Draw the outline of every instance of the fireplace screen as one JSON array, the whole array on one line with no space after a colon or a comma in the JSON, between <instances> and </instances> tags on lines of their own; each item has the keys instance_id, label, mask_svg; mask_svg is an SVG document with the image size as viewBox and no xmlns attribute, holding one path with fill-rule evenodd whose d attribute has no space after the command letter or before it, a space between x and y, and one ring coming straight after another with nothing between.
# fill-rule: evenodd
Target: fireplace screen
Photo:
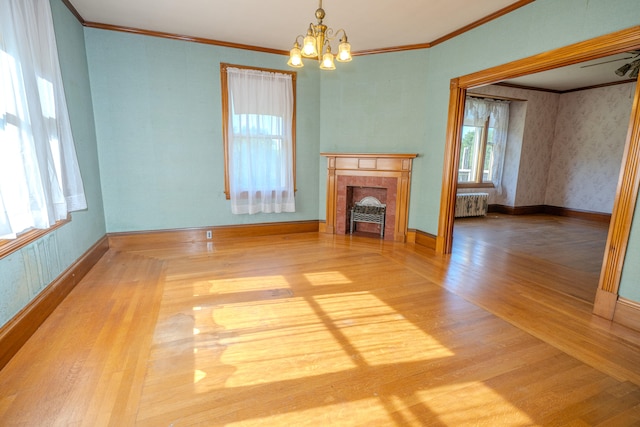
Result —
<instances>
[{"instance_id":1,"label":"fireplace screen","mask_svg":"<svg viewBox=\"0 0 640 427\"><path fill-rule=\"evenodd\" d=\"M384 238L386 204L382 204L376 197L368 196L357 202L355 204L351 209L350 222L350 234L353 234L357 222L362 222L380 224L380 234L381 238Z\"/></svg>"}]
</instances>

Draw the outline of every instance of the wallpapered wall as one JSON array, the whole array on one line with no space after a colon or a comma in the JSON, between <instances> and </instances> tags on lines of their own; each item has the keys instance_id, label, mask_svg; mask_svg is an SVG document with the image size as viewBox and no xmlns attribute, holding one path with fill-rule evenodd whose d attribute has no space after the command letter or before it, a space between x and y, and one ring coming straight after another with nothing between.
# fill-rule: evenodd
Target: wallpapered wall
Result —
<instances>
[{"instance_id":1,"label":"wallpapered wall","mask_svg":"<svg viewBox=\"0 0 640 427\"><path fill-rule=\"evenodd\" d=\"M495 199L494 203L510 206L515 206L515 200L517 187L519 167L520 160L525 129L525 121L528 103L519 101L510 103L509 114L509 123L507 139L507 148L505 151L505 160L503 170L503 180L500 191L494 191L495 195Z\"/></svg>"},{"instance_id":2,"label":"wallpapered wall","mask_svg":"<svg viewBox=\"0 0 640 427\"><path fill-rule=\"evenodd\" d=\"M508 206L520 206L539 205L544 203L549 163L551 152L559 94L554 93L513 88L491 85L473 91L478 93L505 97L527 101L515 101L511 103L510 108L509 135L508 136L503 179L503 193L498 195L494 189L490 193L490 203L502 204Z\"/></svg>"},{"instance_id":3,"label":"wallpapered wall","mask_svg":"<svg viewBox=\"0 0 640 427\"><path fill-rule=\"evenodd\" d=\"M611 213L613 206L635 89L634 82L620 85L569 93L560 96L545 204L589 211Z\"/></svg>"},{"instance_id":4,"label":"wallpapered wall","mask_svg":"<svg viewBox=\"0 0 640 427\"><path fill-rule=\"evenodd\" d=\"M502 195L490 189L490 202L510 206L531 206L544 204L594 212L611 213L615 194L633 98L634 83L618 85L562 94L497 86L489 86L473 91L477 93L527 100L524 102L515 101L511 103L508 144L505 161Z\"/></svg>"}]
</instances>

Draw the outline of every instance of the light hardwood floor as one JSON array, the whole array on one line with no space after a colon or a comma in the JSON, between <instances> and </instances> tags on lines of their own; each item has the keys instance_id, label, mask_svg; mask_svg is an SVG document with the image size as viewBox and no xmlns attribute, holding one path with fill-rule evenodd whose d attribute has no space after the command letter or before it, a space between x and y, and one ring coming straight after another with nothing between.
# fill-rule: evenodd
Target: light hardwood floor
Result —
<instances>
[{"instance_id":1,"label":"light hardwood floor","mask_svg":"<svg viewBox=\"0 0 640 427\"><path fill-rule=\"evenodd\" d=\"M476 218L461 218L456 220L454 230L457 248L466 250L467 257L477 251L495 251L504 252L526 264L529 259L535 263L536 269L554 278L544 283L551 290L592 303L594 301L603 260L608 230L608 223L541 214L533 215L509 215L490 213L486 217Z\"/></svg>"},{"instance_id":2,"label":"light hardwood floor","mask_svg":"<svg viewBox=\"0 0 640 427\"><path fill-rule=\"evenodd\" d=\"M174 426L263 425L459 426L464 425L640 425L640 334L592 317L589 297L576 295L579 282L592 280L596 255L599 227L584 221L541 216L510 221L491 216L481 221L456 221L453 255L441 257L424 248L367 238L306 233L219 241L213 244L177 244L110 250L4 369L0 373L0 425ZM569 250L562 245L572 237L583 241ZM543 238L540 230L556 228L553 239ZM538 247L545 240L556 240L556 246Z\"/></svg>"}]
</instances>

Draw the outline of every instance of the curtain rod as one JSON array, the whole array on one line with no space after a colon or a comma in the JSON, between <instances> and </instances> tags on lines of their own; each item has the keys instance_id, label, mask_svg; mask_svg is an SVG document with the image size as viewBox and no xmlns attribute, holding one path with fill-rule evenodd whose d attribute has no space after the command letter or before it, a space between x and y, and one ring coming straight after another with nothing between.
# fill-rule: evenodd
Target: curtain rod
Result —
<instances>
[{"instance_id":1,"label":"curtain rod","mask_svg":"<svg viewBox=\"0 0 640 427\"><path fill-rule=\"evenodd\" d=\"M467 92L466 96L468 97L485 99L489 99L503 101L520 101L518 102L528 101L525 99L521 99L506 97L492 95L488 95L472 93Z\"/></svg>"}]
</instances>

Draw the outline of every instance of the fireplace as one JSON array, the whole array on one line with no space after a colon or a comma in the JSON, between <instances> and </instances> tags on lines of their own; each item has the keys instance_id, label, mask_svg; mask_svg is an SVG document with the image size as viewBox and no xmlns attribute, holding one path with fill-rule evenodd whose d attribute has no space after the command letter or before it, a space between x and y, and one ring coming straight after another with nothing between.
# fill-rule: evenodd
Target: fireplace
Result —
<instances>
[{"instance_id":1,"label":"fireplace","mask_svg":"<svg viewBox=\"0 0 640 427\"><path fill-rule=\"evenodd\" d=\"M412 160L417 154L359 154L337 153L321 153L328 159L327 180L327 204L325 232L332 234L349 234L349 212L354 203L368 196L374 197L386 206L384 239L402 242L406 241ZM378 224L361 224L357 229L367 232L381 234Z\"/></svg>"},{"instance_id":2,"label":"fireplace","mask_svg":"<svg viewBox=\"0 0 640 427\"><path fill-rule=\"evenodd\" d=\"M349 234L349 213L352 206L357 202L368 196L374 197L386 205L385 232L383 234L393 241L393 237L395 226L395 214L397 187L397 182L396 178L387 177L367 176L337 175L337 197L338 201L336 205L336 234ZM372 233L380 233L379 226L372 224L362 224L357 230Z\"/></svg>"}]
</instances>

